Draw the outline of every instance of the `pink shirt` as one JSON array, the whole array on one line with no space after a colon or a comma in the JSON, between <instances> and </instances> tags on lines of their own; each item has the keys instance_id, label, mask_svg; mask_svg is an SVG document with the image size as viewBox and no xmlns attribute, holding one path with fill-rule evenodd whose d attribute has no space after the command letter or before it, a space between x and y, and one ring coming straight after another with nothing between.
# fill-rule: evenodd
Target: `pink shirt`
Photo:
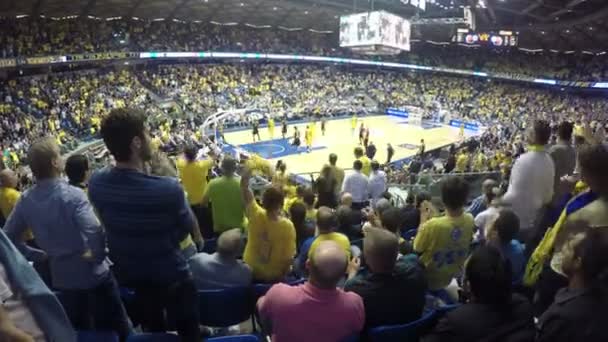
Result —
<instances>
[{"instance_id":1,"label":"pink shirt","mask_svg":"<svg viewBox=\"0 0 608 342\"><path fill-rule=\"evenodd\" d=\"M297 286L291 286L284 284L274 285L258 302L258 308L261 318L272 321L272 341L279 342L313 341L318 342L338 342L359 333L363 329L365 317L363 302L360 296L352 292L345 292L340 289L325 290L317 288L308 283Z\"/></svg>"}]
</instances>

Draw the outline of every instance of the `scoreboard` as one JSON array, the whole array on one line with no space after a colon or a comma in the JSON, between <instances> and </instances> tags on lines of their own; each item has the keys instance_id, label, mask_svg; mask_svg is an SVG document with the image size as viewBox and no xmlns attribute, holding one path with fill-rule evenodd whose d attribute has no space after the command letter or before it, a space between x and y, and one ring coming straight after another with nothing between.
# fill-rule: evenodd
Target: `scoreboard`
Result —
<instances>
[{"instance_id":1,"label":"scoreboard","mask_svg":"<svg viewBox=\"0 0 608 342\"><path fill-rule=\"evenodd\" d=\"M463 28L459 28L454 39L455 42L470 45L478 45L496 47L514 47L518 45L518 32L505 30L495 31L488 31L478 32Z\"/></svg>"}]
</instances>

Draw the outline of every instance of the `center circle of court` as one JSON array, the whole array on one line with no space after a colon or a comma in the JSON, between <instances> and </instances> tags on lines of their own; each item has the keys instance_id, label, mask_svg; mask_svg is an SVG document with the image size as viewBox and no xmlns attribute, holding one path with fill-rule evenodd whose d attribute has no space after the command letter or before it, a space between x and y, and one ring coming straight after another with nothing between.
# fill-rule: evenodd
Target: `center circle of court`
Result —
<instances>
[{"instance_id":1,"label":"center circle of court","mask_svg":"<svg viewBox=\"0 0 608 342\"><path fill-rule=\"evenodd\" d=\"M279 154L285 151L285 147L282 146L277 144L260 144L257 146L264 149L268 149L267 150L266 152L272 154L270 155Z\"/></svg>"}]
</instances>

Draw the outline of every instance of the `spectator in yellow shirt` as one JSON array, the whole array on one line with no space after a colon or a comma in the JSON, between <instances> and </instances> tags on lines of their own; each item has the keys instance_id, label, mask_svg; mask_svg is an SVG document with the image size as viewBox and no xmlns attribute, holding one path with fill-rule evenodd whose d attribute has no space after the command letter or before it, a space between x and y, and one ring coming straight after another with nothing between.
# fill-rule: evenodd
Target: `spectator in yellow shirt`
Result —
<instances>
[{"instance_id":1,"label":"spectator in yellow shirt","mask_svg":"<svg viewBox=\"0 0 608 342\"><path fill-rule=\"evenodd\" d=\"M304 273L305 263L313 254L318 245L324 241L332 241L338 244L345 252L350 259L351 250L350 249L350 242L347 236L336 231L338 227L338 218L336 212L330 208L326 207L320 207L317 212L316 221L316 228L318 232L315 237L311 237L304 241L301 247L300 252L296 260L296 265L297 269L300 273Z\"/></svg>"},{"instance_id":2,"label":"spectator in yellow shirt","mask_svg":"<svg viewBox=\"0 0 608 342\"><path fill-rule=\"evenodd\" d=\"M18 178L14 172L9 169L5 169L0 172L0 211L5 221L9 216L19 199L22 194L17 190L18 182ZM33 240L33 236L32 231L28 229L23 235L25 241Z\"/></svg>"},{"instance_id":3,"label":"spectator in yellow shirt","mask_svg":"<svg viewBox=\"0 0 608 342\"><path fill-rule=\"evenodd\" d=\"M371 173L371 162L369 158L365 155L363 149L360 147L356 147L354 150L355 159L361 161L362 163L362 167L361 171L365 176L369 177Z\"/></svg>"},{"instance_id":4,"label":"spectator in yellow shirt","mask_svg":"<svg viewBox=\"0 0 608 342\"><path fill-rule=\"evenodd\" d=\"M188 201L199 223L199 227L203 230L201 233L204 237L208 237L213 234L209 232L212 230L211 216L208 209L201 205L208 182L208 175L215 162L213 159L205 160L196 160L197 151L196 147L191 145L186 147L184 150L183 158L178 159L176 163L179 177L186 192Z\"/></svg>"},{"instance_id":5,"label":"spectator in yellow shirt","mask_svg":"<svg viewBox=\"0 0 608 342\"><path fill-rule=\"evenodd\" d=\"M467 171L467 169L469 162L469 156L467 152L463 151L457 158L455 171L459 173L463 173Z\"/></svg>"},{"instance_id":6,"label":"spectator in yellow shirt","mask_svg":"<svg viewBox=\"0 0 608 342\"><path fill-rule=\"evenodd\" d=\"M446 209L446 215L430 219L421 226L414 240L414 251L420 255L420 259L426 268L426 275L430 290L439 290L448 287L454 278L461 270L468 254L474 231L474 219L471 214L465 213L464 208L467 201L469 189L467 183L460 177L450 177L444 181L441 187L441 196Z\"/></svg>"},{"instance_id":7,"label":"spectator in yellow shirt","mask_svg":"<svg viewBox=\"0 0 608 342\"><path fill-rule=\"evenodd\" d=\"M14 172L10 169L6 169L0 172L0 211L6 220L12 211L20 196L20 192L16 190L18 184L18 180Z\"/></svg>"},{"instance_id":8,"label":"spectator in yellow shirt","mask_svg":"<svg viewBox=\"0 0 608 342\"><path fill-rule=\"evenodd\" d=\"M242 194L246 209L246 214L249 221L247 231L248 237L243 259L252 269L254 281L267 283L282 281L290 270L296 250L296 234L294 226L291 221L281 215L284 199L282 191L274 187L267 188L262 196L262 207L257 204L249 187L249 182L251 175L251 170L247 167L242 174L240 185Z\"/></svg>"}]
</instances>

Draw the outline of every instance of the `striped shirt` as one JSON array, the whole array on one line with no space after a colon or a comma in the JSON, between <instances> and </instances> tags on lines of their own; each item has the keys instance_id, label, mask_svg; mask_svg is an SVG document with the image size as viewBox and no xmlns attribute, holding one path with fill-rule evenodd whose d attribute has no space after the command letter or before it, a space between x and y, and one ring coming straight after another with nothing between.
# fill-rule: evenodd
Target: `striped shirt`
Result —
<instances>
[{"instance_id":1,"label":"striped shirt","mask_svg":"<svg viewBox=\"0 0 608 342\"><path fill-rule=\"evenodd\" d=\"M180 252L179 242L185 238L193 226L193 219L183 189L175 178L152 176L133 170L114 167L100 170L91 177L89 184L89 196L106 230L110 257L115 264L113 270L120 282L130 284L154 282L158 284L166 284L181 280L190 275L187 261Z\"/></svg>"}]
</instances>

